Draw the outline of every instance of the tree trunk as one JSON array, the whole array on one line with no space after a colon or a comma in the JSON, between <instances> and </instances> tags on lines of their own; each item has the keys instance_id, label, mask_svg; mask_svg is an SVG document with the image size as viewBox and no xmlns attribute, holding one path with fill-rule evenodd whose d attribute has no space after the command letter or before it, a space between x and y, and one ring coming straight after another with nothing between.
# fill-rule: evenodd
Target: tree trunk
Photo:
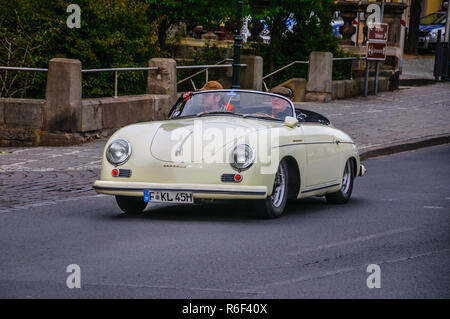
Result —
<instances>
[{"instance_id":1,"label":"tree trunk","mask_svg":"<svg viewBox=\"0 0 450 319\"><path fill-rule=\"evenodd\" d=\"M164 18L158 26L158 41L160 50L162 51L166 50L166 43L167 33L169 26L167 18Z\"/></svg>"},{"instance_id":2,"label":"tree trunk","mask_svg":"<svg viewBox=\"0 0 450 319\"><path fill-rule=\"evenodd\" d=\"M272 73L274 70L275 65L274 64L275 47L276 37L275 33L272 33L271 31L271 37L269 45L269 55L268 53L269 61L269 73ZM272 86L273 79L272 75L269 79L269 88L273 87Z\"/></svg>"},{"instance_id":3,"label":"tree trunk","mask_svg":"<svg viewBox=\"0 0 450 319\"><path fill-rule=\"evenodd\" d=\"M283 19L277 18L278 17L274 18L271 25L269 25L270 38L269 49L269 73L272 73L275 69L275 55L278 48L281 36L281 34L284 30L285 26ZM273 77L269 77L269 88L273 87L272 86L273 81Z\"/></svg>"},{"instance_id":4,"label":"tree trunk","mask_svg":"<svg viewBox=\"0 0 450 319\"><path fill-rule=\"evenodd\" d=\"M419 29L421 10L420 0L411 0L410 14L409 27L407 39L405 47L405 53L412 54L418 54L418 45Z\"/></svg>"}]
</instances>

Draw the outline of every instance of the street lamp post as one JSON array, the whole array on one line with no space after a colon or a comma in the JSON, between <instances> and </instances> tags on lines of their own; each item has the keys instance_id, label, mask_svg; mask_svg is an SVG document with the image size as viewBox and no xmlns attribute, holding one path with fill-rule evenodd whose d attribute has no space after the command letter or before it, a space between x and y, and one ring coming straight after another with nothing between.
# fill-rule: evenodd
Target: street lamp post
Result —
<instances>
[{"instance_id":1,"label":"street lamp post","mask_svg":"<svg viewBox=\"0 0 450 319\"><path fill-rule=\"evenodd\" d=\"M240 50L242 46L241 27L242 29L242 14L243 0L237 0L237 12L236 31L234 39L234 51L233 64L232 85L231 89L239 89L240 87L239 81L240 73Z\"/></svg>"}]
</instances>

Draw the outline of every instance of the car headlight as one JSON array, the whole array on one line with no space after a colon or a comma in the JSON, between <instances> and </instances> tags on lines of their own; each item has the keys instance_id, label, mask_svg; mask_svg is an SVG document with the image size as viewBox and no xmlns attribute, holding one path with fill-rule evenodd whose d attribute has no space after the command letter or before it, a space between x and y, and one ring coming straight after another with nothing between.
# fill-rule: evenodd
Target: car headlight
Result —
<instances>
[{"instance_id":1,"label":"car headlight","mask_svg":"<svg viewBox=\"0 0 450 319\"><path fill-rule=\"evenodd\" d=\"M251 147L249 145L245 144L240 144L235 147L231 153L230 164L235 170L240 171L247 169L252 165L255 159L255 153Z\"/></svg>"},{"instance_id":2,"label":"car headlight","mask_svg":"<svg viewBox=\"0 0 450 319\"><path fill-rule=\"evenodd\" d=\"M108 147L106 153L106 157L109 162L114 165L120 165L126 162L130 156L131 154L131 144L127 141L124 139L117 139L112 142Z\"/></svg>"}]
</instances>

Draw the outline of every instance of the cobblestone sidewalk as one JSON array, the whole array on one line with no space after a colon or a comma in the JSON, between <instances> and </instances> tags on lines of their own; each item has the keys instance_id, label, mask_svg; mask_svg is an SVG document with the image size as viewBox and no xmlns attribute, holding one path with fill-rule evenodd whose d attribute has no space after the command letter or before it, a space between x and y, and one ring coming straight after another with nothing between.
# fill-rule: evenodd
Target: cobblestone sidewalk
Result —
<instances>
[{"instance_id":1,"label":"cobblestone sidewalk","mask_svg":"<svg viewBox=\"0 0 450 319\"><path fill-rule=\"evenodd\" d=\"M308 109L321 113L329 118L335 126L345 131L355 140L361 152L386 145L423 137L450 134L450 83L438 83L432 85L417 87L403 87L397 92L382 92L377 96L361 97L343 100L336 100L330 103L296 103L297 107ZM102 154L107 139L102 139L82 145L66 147L0 148L0 213L36 203L50 203L56 200L71 200L77 197L92 196L96 194L91 186L99 174Z\"/></svg>"}]
</instances>

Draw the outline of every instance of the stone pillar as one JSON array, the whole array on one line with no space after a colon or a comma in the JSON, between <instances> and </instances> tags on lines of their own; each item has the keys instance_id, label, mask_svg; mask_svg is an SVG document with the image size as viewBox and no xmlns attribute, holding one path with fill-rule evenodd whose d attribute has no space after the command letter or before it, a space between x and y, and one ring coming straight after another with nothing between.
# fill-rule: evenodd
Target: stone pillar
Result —
<instances>
[{"instance_id":1,"label":"stone pillar","mask_svg":"<svg viewBox=\"0 0 450 319\"><path fill-rule=\"evenodd\" d=\"M176 62L174 59L164 58L152 58L149 62L149 67L158 67L158 70L149 70L148 75L147 89L147 93L149 94L170 95L170 104L172 105L176 102L177 98L177 83Z\"/></svg>"},{"instance_id":2,"label":"stone pillar","mask_svg":"<svg viewBox=\"0 0 450 319\"><path fill-rule=\"evenodd\" d=\"M241 67L240 74L240 85L241 89L245 89L261 91L262 89L263 64L263 59L259 56L241 56L240 59L241 64L246 64L246 67Z\"/></svg>"},{"instance_id":3,"label":"stone pillar","mask_svg":"<svg viewBox=\"0 0 450 319\"><path fill-rule=\"evenodd\" d=\"M407 5L402 3L385 3L384 16L383 22L389 24L388 38L387 45L390 46L400 47L400 41L401 27L402 29L401 23L403 11L407 8Z\"/></svg>"},{"instance_id":4,"label":"stone pillar","mask_svg":"<svg viewBox=\"0 0 450 319\"><path fill-rule=\"evenodd\" d=\"M344 21L344 25L343 25L338 29L343 38L340 43L344 45L354 45L353 41L351 40L351 36L355 33L356 29L352 24L357 15L358 7L358 2L338 1L337 6L339 8L341 17Z\"/></svg>"},{"instance_id":5,"label":"stone pillar","mask_svg":"<svg viewBox=\"0 0 450 319\"><path fill-rule=\"evenodd\" d=\"M55 58L50 60L47 77L46 92L46 100L43 109L43 129L49 131L62 131L79 132L81 129L82 105L81 62L77 60L61 58Z\"/></svg>"},{"instance_id":6,"label":"stone pillar","mask_svg":"<svg viewBox=\"0 0 450 319\"><path fill-rule=\"evenodd\" d=\"M308 76L308 81L306 87L306 92L305 101L325 102L329 102L331 100L332 88L332 61L333 57L332 53L328 52L318 52L314 51L310 53L309 61Z\"/></svg>"},{"instance_id":7,"label":"stone pillar","mask_svg":"<svg viewBox=\"0 0 450 319\"><path fill-rule=\"evenodd\" d=\"M406 4L400 3L385 3L384 17L383 22L389 25L387 46L388 44L388 56L386 60L382 65L382 69L391 71L395 73L396 72L401 70L400 61L403 57L403 53L401 49L401 33L402 27L401 23L403 11L407 8Z\"/></svg>"}]
</instances>

